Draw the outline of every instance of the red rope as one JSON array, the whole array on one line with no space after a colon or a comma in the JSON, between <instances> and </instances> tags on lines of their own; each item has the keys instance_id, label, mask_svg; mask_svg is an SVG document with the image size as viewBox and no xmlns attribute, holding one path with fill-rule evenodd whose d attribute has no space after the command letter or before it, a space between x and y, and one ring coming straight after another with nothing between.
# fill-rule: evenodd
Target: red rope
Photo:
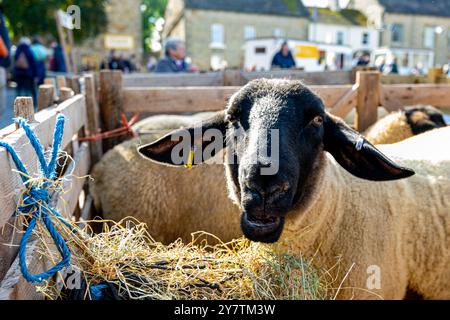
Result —
<instances>
[{"instance_id":1,"label":"red rope","mask_svg":"<svg viewBox=\"0 0 450 320\"><path fill-rule=\"evenodd\" d=\"M92 142L101 140L120 136L129 135L133 137L137 137L137 133L133 130L132 126L138 121L140 115L139 111L133 115L133 116L128 122L126 116L123 112L120 117L122 127L115 129L98 133L90 136L79 138L79 142Z\"/></svg>"}]
</instances>

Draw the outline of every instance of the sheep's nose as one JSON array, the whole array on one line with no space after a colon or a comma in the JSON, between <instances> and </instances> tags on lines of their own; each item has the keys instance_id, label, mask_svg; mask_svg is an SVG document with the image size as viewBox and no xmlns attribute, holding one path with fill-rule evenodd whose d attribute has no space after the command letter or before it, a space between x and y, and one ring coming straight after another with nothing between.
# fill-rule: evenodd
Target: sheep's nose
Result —
<instances>
[{"instance_id":1,"label":"sheep's nose","mask_svg":"<svg viewBox=\"0 0 450 320\"><path fill-rule=\"evenodd\" d=\"M274 198L278 198L279 196L284 194L290 189L290 185L288 181L279 181L276 177L266 176L260 176L257 182L250 180L246 185L248 191L255 197L257 201L269 200Z\"/></svg>"}]
</instances>

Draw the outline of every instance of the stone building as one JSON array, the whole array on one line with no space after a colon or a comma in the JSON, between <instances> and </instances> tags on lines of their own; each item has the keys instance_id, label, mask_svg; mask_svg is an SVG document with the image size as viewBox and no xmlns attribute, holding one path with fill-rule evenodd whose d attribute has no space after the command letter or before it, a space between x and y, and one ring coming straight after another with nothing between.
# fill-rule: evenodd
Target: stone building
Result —
<instances>
[{"instance_id":1,"label":"stone building","mask_svg":"<svg viewBox=\"0 0 450 320\"><path fill-rule=\"evenodd\" d=\"M79 52L78 56L81 57L81 64L86 65L87 63L98 67L103 59L108 55L111 49L113 49L126 56L136 55L136 61L141 61L143 52L142 41L142 16L140 7L143 2L140 0L109 0L106 9L108 20L108 25L105 32L94 39L88 39L78 48Z\"/></svg>"},{"instance_id":2,"label":"stone building","mask_svg":"<svg viewBox=\"0 0 450 320\"><path fill-rule=\"evenodd\" d=\"M303 5L301 1L289 0L249 0L245 1L237 0L169 0L165 15L166 22L163 32L163 38L172 37L180 38L186 42L187 55L191 58L193 63L203 70L218 69L225 66L232 67L242 67L244 58L244 44L246 39L262 37L273 37L307 40L308 36L308 24L309 12Z\"/></svg>"},{"instance_id":3,"label":"stone building","mask_svg":"<svg viewBox=\"0 0 450 320\"><path fill-rule=\"evenodd\" d=\"M380 33L380 47L387 49L395 53L401 65L429 65L442 65L450 62L450 0L437 0L433 1L413 0L351 0L348 6L363 11L367 16L370 24L376 27Z\"/></svg>"}]
</instances>

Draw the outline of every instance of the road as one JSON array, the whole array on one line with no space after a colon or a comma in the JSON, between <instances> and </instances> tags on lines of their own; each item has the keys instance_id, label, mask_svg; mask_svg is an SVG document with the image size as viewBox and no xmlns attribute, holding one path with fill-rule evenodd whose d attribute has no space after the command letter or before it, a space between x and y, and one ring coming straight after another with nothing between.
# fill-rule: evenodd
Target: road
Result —
<instances>
[{"instance_id":1,"label":"road","mask_svg":"<svg viewBox=\"0 0 450 320\"><path fill-rule=\"evenodd\" d=\"M6 91L6 100L5 98L6 104L4 105L0 105L0 128L2 128L12 123L13 113L13 106L15 95L15 90L10 88L9 87Z\"/></svg>"}]
</instances>

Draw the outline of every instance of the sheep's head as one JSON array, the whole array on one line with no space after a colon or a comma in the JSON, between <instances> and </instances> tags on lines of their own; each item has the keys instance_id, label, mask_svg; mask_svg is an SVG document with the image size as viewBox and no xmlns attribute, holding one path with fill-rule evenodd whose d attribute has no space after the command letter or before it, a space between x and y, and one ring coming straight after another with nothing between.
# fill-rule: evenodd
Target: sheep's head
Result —
<instances>
[{"instance_id":1,"label":"sheep's head","mask_svg":"<svg viewBox=\"0 0 450 320\"><path fill-rule=\"evenodd\" d=\"M251 240L265 242L274 242L278 240L283 229L285 216L298 204L303 202L310 196L320 170L324 151L330 152L340 165L354 175L363 179L378 181L401 179L413 175L413 171L399 166L390 160L341 120L326 113L321 99L313 93L299 81L261 79L250 82L232 97L226 110L218 113L213 119L195 127L176 131L151 144L140 147L139 151L143 156L155 161L171 165L197 164L213 156L220 149L226 146L226 164L229 185L236 200L242 209L241 226L244 233Z\"/></svg>"}]
</instances>

